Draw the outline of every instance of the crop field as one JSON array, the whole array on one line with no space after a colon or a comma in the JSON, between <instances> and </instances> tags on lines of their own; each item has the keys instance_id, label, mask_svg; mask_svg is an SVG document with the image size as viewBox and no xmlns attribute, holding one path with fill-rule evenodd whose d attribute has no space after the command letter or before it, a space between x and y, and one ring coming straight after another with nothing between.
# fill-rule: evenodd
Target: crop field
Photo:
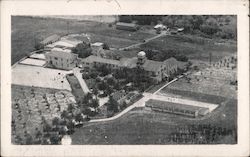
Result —
<instances>
[{"instance_id":1,"label":"crop field","mask_svg":"<svg viewBox=\"0 0 250 157\"><path fill-rule=\"evenodd\" d=\"M124 31L120 30L116 30L113 26L109 27L108 23L103 23L92 21L80 21L72 19L62 19L50 18L34 17L16 16L12 16L11 21L11 26L12 24L11 31L11 45L12 43L11 51L12 53L11 64L13 64L34 50L35 44L41 41L45 38L53 34L57 34L62 36L67 34L67 33L71 34L76 33L88 33L93 36L93 41L105 42L110 43L114 47L118 47L122 46L123 47L127 45L141 41L146 38L154 36L154 34L149 33L141 31L133 32Z\"/></svg>"},{"instance_id":2,"label":"crop field","mask_svg":"<svg viewBox=\"0 0 250 157\"><path fill-rule=\"evenodd\" d=\"M212 60L213 62L217 61L227 55L238 52L237 51L237 46L235 42L227 41L226 40L224 44L218 44L216 40L211 41L207 39L199 37L184 35L168 35L156 39L149 42L145 44L141 45L141 48L147 50L147 49L151 49L160 51L164 52L175 51L186 56L190 59L194 59L200 60L209 61L209 53L211 52L212 56Z\"/></svg>"},{"instance_id":3,"label":"crop field","mask_svg":"<svg viewBox=\"0 0 250 157\"><path fill-rule=\"evenodd\" d=\"M52 89L46 88L31 87L23 86L12 85L12 139L12 143L19 144L25 142L24 140L29 136L35 139L36 134L43 131L43 121L45 120L49 123L51 123L54 117L60 117L62 111L67 109L69 103L75 103L75 99L73 95L69 91Z\"/></svg>"},{"instance_id":4,"label":"crop field","mask_svg":"<svg viewBox=\"0 0 250 157\"><path fill-rule=\"evenodd\" d=\"M226 144L233 144L237 143L237 129L237 108L235 100L230 100L223 106L221 106L213 112L211 116L207 117L204 119L192 119L173 114L161 113L157 112L147 111L143 109L136 109L129 112L125 115L113 121L98 123L91 123L79 129L71 136L72 138L73 144L139 144L177 144L177 141L172 140L171 136L179 133L186 128L190 128L196 131L194 132L199 132L199 128L207 128L206 131L209 132L209 130L225 130L223 134L214 135L210 132L211 135L206 135L201 134L208 143L213 144L223 143ZM186 143L194 143L198 144L199 141L188 141L191 139L186 139ZM211 136L216 136L214 140L208 138ZM185 143L184 141L180 142L179 140L179 144Z\"/></svg>"}]
</instances>

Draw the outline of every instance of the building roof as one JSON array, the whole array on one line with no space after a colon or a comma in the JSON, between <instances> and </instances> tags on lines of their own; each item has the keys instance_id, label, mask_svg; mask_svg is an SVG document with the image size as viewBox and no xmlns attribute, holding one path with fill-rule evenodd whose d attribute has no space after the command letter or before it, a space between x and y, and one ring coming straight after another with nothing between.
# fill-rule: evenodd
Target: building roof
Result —
<instances>
[{"instance_id":1,"label":"building roof","mask_svg":"<svg viewBox=\"0 0 250 157\"><path fill-rule=\"evenodd\" d=\"M133 23L117 22L116 25L119 26L133 27L137 27L137 24Z\"/></svg>"},{"instance_id":2,"label":"building roof","mask_svg":"<svg viewBox=\"0 0 250 157\"><path fill-rule=\"evenodd\" d=\"M41 60L37 59L28 58L20 62L22 64L31 65L38 66L42 66L46 64L46 61L45 60Z\"/></svg>"},{"instance_id":3,"label":"building roof","mask_svg":"<svg viewBox=\"0 0 250 157\"><path fill-rule=\"evenodd\" d=\"M52 51L59 51L69 53L72 51L69 49L64 49L56 47L55 47L50 50Z\"/></svg>"},{"instance_id":4,"label":"building roof","mask_svg":"<svg viewBox=\"0 0 250 157\"><path fill-rule=\"evenodd\" d=\"M147 71L153 71L151 72L158 71L160 69L163 64L163 62L156 61L150 60L146 60L144 64L143 63L143 68Z\"/></svg>"},{"instance_id":5,"label":"building roof","mask_svg":"<svg viewBox=\"0 0 250 157\"><path fill-rule=\"evenodd\" d=\"M111 59L108 59L92 55L84 59L83 60L90 63L96 62L101 63L109 64L116 65L120 65L120 61Z\"/></svg>"},{"instance_id":6,"label":"building roof","mask_svg":"<svg viewBox=\"0 0 250 157\"><path fill-rule=\"evenodd\" d=\"M67 58L65 59L73 58L71 57L78 55L76 54L70 53L62 51L51 51L45 54L47 55L60 58Z\"/></svg>"},{"instance_id":7,"label":"building roof","mask_svg":"<svg viewBox=\"0 0 250 157\"><path fill-rule=\"evenodd\" d=\"M208 108L195 106L188 105L184 104L180 104L166 101L162 101L153 99L151 99L147 101L146 104L147 107L154 107L162 109L171 108L176 108L184 110L193 111L200 111L200 110L204 111L204 109L208 110Z\"/></svg>"},{"instance_id":8,"label":"building roof","mask_svg":"<svg viewBox=\"0 0 250 157\"><path fill-rule=\"evenodd\" d=\"M140 51L137 55L141 57L147 56L146 55L146 53L144 51Z\"/></svg>"},{"instance_id":9,"label":"building roof","mask_svg":"<svg viewBox=\"0 0 250 157\"><path fill-rule=\"evenodd\" d=\"M121 58L120 61L121 66L131 68L135 68L137 64L137 58L135 57L131 58Z\"/></svg>"},{"instance_id":10,"label":"building roof","mask_svg":"<svg viewBox=\"0 0 250 157\"><path fill-rule=\"evenodd\" d=\"M67 42L65 40L63 41L58 41L54 43L53 42L54 47L58 45L60 46L67 47L74 47L74 44Z\"/></svg>"},{"instance_id":11,"label":"building roof","mask_svg":"<svg viewBox=\"0 0 250 157\"><path fill-rule=\"evenodd\" d=\"M91 44L91 46L97 46L95 47L103 46L103 43L99 42L94 42L96 43Z\"/></svg>"},{"instance_id":12,"label":"building roof","mask_svg":"<svg viewBox=\"0 0 250 157\"><path fill-rule=\"evenodd\" d=\"M175 58L171 57L171 58L166 59L164 62L165 65L169 66L173 65L178 64L178 62Z\"/></svg>"},{"instance_id":13,"label":"building roof","mask_svg":"<svg viewBox=\"0 0 250 157\"><path fill-rule=\"evenodd\" d=\"M60 36L56 34L52 35L46 38L42 41L39 43L43 44L46 44L50 42L54 42L60 39Z\"/></svg>"},{"instance_id":14,"label":"building roof","mask_svg":"<svg viewBox=\"0 0 250 157\"><path fill-rule=\"evenodd\" d=\"M160 28L166 28L166 26L162 24L158 24L154 26L155 29Z\"/></svg>"},{"instance_id":15,"label":"building roof","mask_svg":"<svg viewBox=\"0 0 250 157\"><path fill-rule=\"evenodd\" d=\"M32 58L44 60L46 59L44 54L43 53L39 54L37 53L35 53L31 55L28 57Z\"/></svg>"}]
</instances>

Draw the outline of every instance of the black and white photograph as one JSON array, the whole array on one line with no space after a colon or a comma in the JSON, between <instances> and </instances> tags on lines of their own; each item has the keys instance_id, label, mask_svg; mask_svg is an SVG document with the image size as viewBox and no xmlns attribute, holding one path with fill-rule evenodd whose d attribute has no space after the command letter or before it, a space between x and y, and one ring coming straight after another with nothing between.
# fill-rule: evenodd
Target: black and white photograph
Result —
<instances>
[{"instance_id":1,"label":"black and white photograph","mask_svg":"<svg viewBox=\"0 0 250 157\"><path fill-rule=\"evenodd\" d=\"M168 144L237 144L237 17L233 15L113 15L111 16L52 16L48 17L26 16L12 16L12 37L12 52L11 57L12 65L12 122L12 143L17 144Z\"/></svg>"},{"instance_id":2,"label":"black and white photograph","mask_svg":"<svg viewBox=\"0 0 250 157\"><path fill-rule=\"evenodd\" d=\"M138 13L90 14L71 15L62 13L53 15L49 14L38 15L28 14L13 14L9 16L10 24L10 78L9 82L10 92L9 96L10 100L10 143L14 146L71 146L146 146L226 146L239 146L239 136L244 139L239 132L239 115L245 114L238 109L241 107L238 83L240 77L239 66L242 54L239 58L239 14L174 14L166 13L154 14ZM245 78L249 78L246 73Z\"/></svg>"}]
</instances>

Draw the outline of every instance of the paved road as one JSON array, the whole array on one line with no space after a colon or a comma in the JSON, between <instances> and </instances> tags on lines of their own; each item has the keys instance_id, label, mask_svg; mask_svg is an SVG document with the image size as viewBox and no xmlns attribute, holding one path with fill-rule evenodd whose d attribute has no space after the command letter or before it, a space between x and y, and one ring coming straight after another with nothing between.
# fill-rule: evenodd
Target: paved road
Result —
<instances>
[{"instance_id":1,"label":"paved road","mask_svg":"<svg viewBox=\"0 0 250 157\"><path fill-rule=\"evenodd\" d=\"M82 77L82 73L81 75L80 70L79 68L74 68L73 71L74 74L77 78L84 93L86 93L90 92L90 91L86 83Z\"/></svg>"},{"instance_id":2,"label":"paved road","mask_svg":"<svg viewBox=\"0 0 250 157\"><path fill-rule=\"evenodd\" d=\"M158 92L170 84L178 80L178 78L176 78L171 81L167 83L161 87L156 91L152 94L154 94L158 93ZM184 76L180 76L179 78L183 77Z\"/></svg>"},{"instance_id":3,"label":"paved road","mask_svg":"<svg viewBox=\"0 0 250 157\"><path fill-rule=\"evenodd\" d=\"M154 93L153 94L144 92L143 94L143 98L142 98L136 102L132 105L127 108L118 114L114 116L109 118L99 119L90 120L89 122L101 122L114 120L120 117L129 111L136 107L143 107L145 106L145 102L154 97L159 90L158 90ZM172 83L178 79L176 79L172 80L171 82L169 82L161 87L160 89L161 89Z\"/></svg>"},{"instance_id":4,"label":"paved road","mask_svg":"<svg viewBox=\"0 0 250 157\"><path fill-rule=\"evenodd\" d=\"M143 97L143 98L139 100L132 105L128 107L124 110L118 114L114 116L109 118L99 119L90 120L89 122L101 122L114 120L120 117L129 111L136 107L143 107L145 103L145 97Z\"/></svg>"},{"instance_id":5,"label":"paved road","mask_svg":"<svg viewBox=\"0 0 250 157\"><path fill-rule=\"evenodd\" d=\"M168 33L166 31L162 31L162 33L150 38L144 40L144 42L131 45L123 48L119 48L119 50L125 50L128 49L126 50L130 49L135 48L141 45L153 40L166 35L169 35L165 33Z\"/></svg>"}]
</instances>

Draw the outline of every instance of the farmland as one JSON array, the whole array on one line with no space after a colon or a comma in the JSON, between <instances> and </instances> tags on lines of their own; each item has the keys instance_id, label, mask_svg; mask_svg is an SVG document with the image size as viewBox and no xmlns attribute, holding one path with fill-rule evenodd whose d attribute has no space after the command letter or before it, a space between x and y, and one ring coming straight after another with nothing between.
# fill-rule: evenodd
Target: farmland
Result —
<instances>
[{"instance_id":1,"label":"farmland","mask_svg":"<svg viewBox=\"0 0 250 157\"><path fill-rule=\"evenodd\" d=\"M143 109L136 109L131 111L122 117L113 121L101 123L95 123L89 124L78 130L71 136L73 144L175 144L175 142L171 140L170 136L177 132L176 129L180 130L188 127L192 128L196 128L209 126L213 128L221 129L230 130L231 134L227 136L218 136L217 140L216 140L210 144L224 143L227 144L231 143L232 144L236 143L236 122L237 118L236 107L236 100L229 100L226 105L220 107L212 113L213 114L205 119L191 119L172 114L153 112L147 111Z\"/></svg>"},{"instance_id":2,"label":"farmland","mask_svg":"<svg viewBox=\"0 0 250 157\"><path fill-rule=\"evenodd\" d=\"M57 34L62 36L67 34L67 33L71 34L76 33L86 33L90 35L94 42L97 41L101 42L105 41L107 44L111 44L110 47L117 47L129 45L133 43L141 42L144 38L148 38L154 36L154 34L143 32L145 31L132 32L128 33L127 31L117 30L113 26L106 23L102 23L93 21L81 21L73 19L62 19L52 18L16 16L12 16L11 23L12 27L11 40L12 45L11 48L12 56L11 60L11 64L13 64L26 55L30 52L34 50L35 44L41 41L45 38L53 34Z\"/></svg>"},{"instance_id":3,"label":"farmland","mask_svg":"<svg viewBox=\"0 0 250 157\"><path fill-rule=\"evenodd\" d=\"M186 56L190 59L208 61L209 59L209 54L211 51L212 57L212 61L217 61L223 57L236 52L237 51L237 47L235 41L223 41L223 44L218 44L222 41L216 40L210 40L205 38L188 35L168 35L156 39L149 42L145 44L141 45L141 49L145 50L145 51L149 49L152 50L157 50L163 53L175 52Z\"/></svg>"}]
</instances>

